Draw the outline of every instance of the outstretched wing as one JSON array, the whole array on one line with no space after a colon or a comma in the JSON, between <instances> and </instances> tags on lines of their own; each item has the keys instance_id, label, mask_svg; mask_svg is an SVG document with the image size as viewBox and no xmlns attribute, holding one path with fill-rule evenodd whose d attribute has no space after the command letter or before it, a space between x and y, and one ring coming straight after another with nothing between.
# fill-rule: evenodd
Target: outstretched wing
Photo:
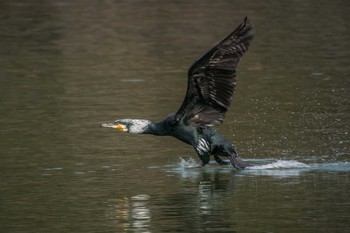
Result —
<instances>
[{"instance_id":1,"label":"outstretched wing","mask_svg":"<svg viewBox=\"0 0 350 233\"><path fill-rule=\"evenodd\" d=\"M223 123L225 113L231 104L233 94L236 84L236 68L241 56L246 52L250 42L253 38L252 27L246 17L242 23L229 35L215 46L192 65L188 72L188 83L187 92L183 103L175 115L176 121L184 120L187 123L191 123L197 125L204 125L211 126Z\"/></svg>"}]
</instances>

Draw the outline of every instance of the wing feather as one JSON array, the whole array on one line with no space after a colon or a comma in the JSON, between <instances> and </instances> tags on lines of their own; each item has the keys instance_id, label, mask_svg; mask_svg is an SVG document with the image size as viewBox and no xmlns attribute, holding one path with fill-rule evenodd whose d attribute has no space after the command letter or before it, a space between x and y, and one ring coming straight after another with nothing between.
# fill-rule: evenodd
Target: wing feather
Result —
<instances>
[{"instance_id":1,"label":"wing feather","mask_svg":"<svg viewBox=\"0 0 350 233\"><path fill-rule=\"evenodd\" d=\"M225 113L231 105L232 97L236 84L236 68L242 55L247 51L249 44L253 37L252 31L252 27L246 17L242 23L229 35L210 50L193 64L188 71L188 85L185 98L181 106L175 115L176 121L184 120L187 123L211 126L223 123Z\"/></svg>"}]
</instances>

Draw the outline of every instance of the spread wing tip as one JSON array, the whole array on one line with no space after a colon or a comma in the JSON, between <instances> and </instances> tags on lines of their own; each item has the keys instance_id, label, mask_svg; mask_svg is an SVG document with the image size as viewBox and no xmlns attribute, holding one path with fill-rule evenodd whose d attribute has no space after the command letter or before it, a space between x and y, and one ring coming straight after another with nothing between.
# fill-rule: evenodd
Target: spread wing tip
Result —
<instances>
[{"instance_id":1,"label":"spread wing tip","mask_svg":"<svg viewBox=\"0 0 350 233\"><path fill-rule=\"evenodd\" d=\"M246 52L253 37L252 27L247 15L239 26L231 33L192 65L189 70L188 89L183 103L178 111L175 115L177 122L184 117L186 120L199 125L204 125L211 126L223 123L225 113L231 104L233 94L236 81L235 78L235 70L241 56Z\"/></svg>"}]
</instances>

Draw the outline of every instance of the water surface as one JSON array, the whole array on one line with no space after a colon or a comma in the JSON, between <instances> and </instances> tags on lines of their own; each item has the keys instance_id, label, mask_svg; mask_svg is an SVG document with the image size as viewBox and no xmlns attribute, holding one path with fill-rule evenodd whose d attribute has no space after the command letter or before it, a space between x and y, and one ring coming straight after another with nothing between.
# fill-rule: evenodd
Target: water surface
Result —
<instances>
[{"instance_id":1,"label":"water surface","mask_svg":"<svg viewBox=\"0 0 350 233\"><path fill-rule=\"evenodd\" d=\"M349 103L350 7L346 1L286 1L175 1L98 1L94 2L48 1L1 1L0 6L0 156L0 232L297 232L349 232L350 225L349 181L350 177L349 140L350 110ZM213 163L202 169L195 167L199 161L193 149L171 138L146 135L127 135L99 128L100 123L127 117L160 120L180 107L186 88L187 70L194 60L234 29L247 14L255 29L255 38L247 54L243 57L238 70L238 85L233 104L223 124L216 129L235 145L241 156L253 166L242 172Z\"/></svg>"}]
</instances>

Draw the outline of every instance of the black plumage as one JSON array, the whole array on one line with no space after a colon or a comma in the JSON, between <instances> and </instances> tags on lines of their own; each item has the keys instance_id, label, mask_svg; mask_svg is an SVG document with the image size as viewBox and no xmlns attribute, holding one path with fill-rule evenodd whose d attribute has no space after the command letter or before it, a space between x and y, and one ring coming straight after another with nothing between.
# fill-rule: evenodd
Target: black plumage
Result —
<instances>
[{"instance_id":1,"label":"black plumage","mask_svg":"<svg viewBox=\"0 0 350 233\"><path fill-rule=\"evenodd\" d=\"M197 125L204 125L211 126L223 123L225 113L230 106L232 101L232 96L236 86L236 68L241 56L246 52L250 42L253 37L252 28L246 17L243 23L237 27L234 31L223 40L216 45L209 51L192 65L188 73L188 89L183 103L175 115L178 121L183 117Z\"/></svg>"},{"instance_id":2,"label":"black plumage","mask_svg":"<svg viewBox=\"0 0 350 233\"><path fill-rule=\"evenodd\" d=\"M186 94L183 103L176 113L169 116L161 122L157 123L147 120L124 119L120 120L116 120L114 124L102 124L102 127L111 127L125 132L172 136L194 147L202 161L202 166L206 165L210 159L210 155L213 155L215 160L222 165L227 163L220 158L223 156L228 157L231 164L238 169L242 169L247 166L238 155L232 144L228 143L224 138L210 127L223 123L225 114L232 102L232 98L236 85L236 68L242 55L247 51L249 44L253 37L252 27L246 17L243 22L230 34L227 37L217 44L191 66L188 72L188 85Z\"/></svg>"}]
</instances>

